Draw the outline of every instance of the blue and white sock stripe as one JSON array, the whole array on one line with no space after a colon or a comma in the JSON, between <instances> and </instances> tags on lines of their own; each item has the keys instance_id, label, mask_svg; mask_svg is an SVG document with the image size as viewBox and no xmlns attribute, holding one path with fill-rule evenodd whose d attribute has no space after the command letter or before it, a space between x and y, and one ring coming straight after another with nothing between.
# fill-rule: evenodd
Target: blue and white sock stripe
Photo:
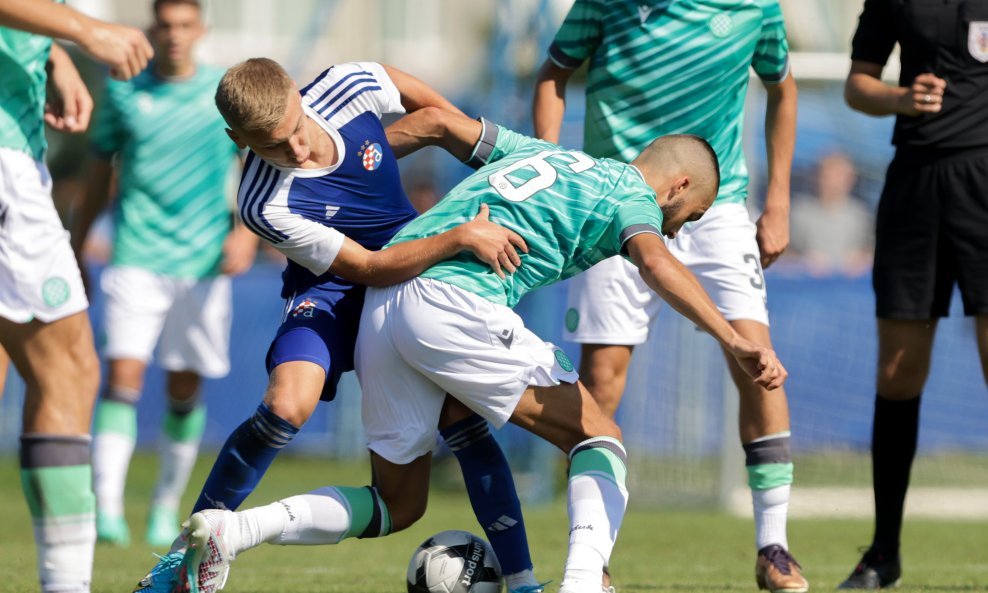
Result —
<instances>
[{"instance_id":1,"label":"blue and white sock stripe","mask_svg":"<svg viewBox=\"0 0 988 593\"><path fill-rule=\"evenodd\" d=\"M490 433L489 427L487 421L478 415L475 420L456 433L444 439L449 447L451 451L455 452L463 449L489 437Z\"/></svg>"},{"instance_id":2,"label":"blue and white sock stripe","mask_svg":"<svg viewBox=\"0 0 988 593\"><path fill-rule=\"evenodd\" d=\"M569 459L573 460L573 457L583 451L595 448L600 448L608 450L618 457L624 464L627 464L627 453L621 442L614 438L610 437L593 437L575 445L569 454Z\"/></svg>"},{"instance_id":3,"label":"blue and white sock stripe","mask_svg":"<svg viewBox=\"0 0 988 593\"><path fill-rule=\"evenodd\" d=\"M260 159L256 159L252 179L243 193L240 202L240 215L245 225L253 232L275 245L289 238L287 235L274 228L263 216L263 210L266 204L277 194L275 190L278 186L282 176L275 168L268 165Z\"/></svg>"},{"instance_id":4,"label":"blue and white sock stripe","mask_svg":"<svg viewBox=\"0 0 988 593\"><path fill-rule=\"evenodd\" d=\"M265 404L260 404L251 419L251 427L264 441L267 446L279 449L290 443L299 430L290 423L274 414Z\"/></svg>"}]
</instances>

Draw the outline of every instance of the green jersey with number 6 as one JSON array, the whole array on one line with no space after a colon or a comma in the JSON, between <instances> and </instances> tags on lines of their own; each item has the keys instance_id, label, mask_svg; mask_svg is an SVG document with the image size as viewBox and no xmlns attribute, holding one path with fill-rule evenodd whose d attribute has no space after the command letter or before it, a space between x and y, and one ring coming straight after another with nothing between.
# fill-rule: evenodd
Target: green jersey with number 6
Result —
<instances>
[{"instance_id":1,"label":"green jersey with number 6","mask_svg":"<svg viewBox=\"0 0 988 593\"><path fill-rule=\"evenodd\" d=\"M560 67L573 70L589 59L584 140L584 148L590 155L630 161L657 136L676 133L695 134L708 140L720 161L722 182L716 203L741 203L747 195L748 176L742 148L744 106L750 67L765 83L779 83L788 75L788 49L782 13L777 0L576 0L550 47L548 57Z\"/></svg>"},{"instance_id":2,"label":"green jersey with number 6","mask_svg":"<svg viewBox=\"0 0 988 593\"><path fill-rule=\"evenodd\" d=\"M594 159L582 152L569 150L498 127L493 150L486 164L450 191L437 205L410 223L392 239L391 244L439 234L473 218L483 203L489 206L491 220L516 232L524 238L529 249L517 271L502 280L487 265L468 253L440 262L421 274L462 288L494 302L512 307L530 290L568 278L607 258L621 253L625 241L637 233L661 234L662 216L655 194L635 167L609 159Z\"/></svg>"}]
</instances>

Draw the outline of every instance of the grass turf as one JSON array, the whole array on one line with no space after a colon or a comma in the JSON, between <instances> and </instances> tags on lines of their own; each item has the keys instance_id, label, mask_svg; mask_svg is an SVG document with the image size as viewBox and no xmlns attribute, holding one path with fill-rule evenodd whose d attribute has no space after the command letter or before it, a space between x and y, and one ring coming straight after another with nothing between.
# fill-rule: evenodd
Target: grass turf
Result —
<instances>
[{"instance_id":1,"label":"grass turf","mask_svg":"<svg viewBox=\"0 0 988 593\"><path fill-rule=\"evenodd\" d=\"M441 488L434 488L426 516L411 529L380 540L349 540L338 546L260 547L235 560L225 591L232 593L402 593L406 564L414 548L430 534L446 529L479 531L462 488L447 486L456 468L444 467L435 473L445 475ZM752 522L703 511L658 511L632 507L627 515L611 564L619 592L754 591ZM904 583L900 591L983 591L988 589L988 566L984 551L988 542L985 523L917 520L906 522L904 537ZM859 556L856 548L870 540L871 522L846 520L792 520L789 526L793 552L804 566L813 591L832 590L848 573ZM127 493L127 513L135 543L128 549L97 547L92 593L128 592L154 563L151 551L141 540L157 464L152 454L138 454L131 465ZM37 592L34 545L27 508L22 497L15 458L2 457L0 465L0 526L0 591L10 593ZM246 506L262 504L328 484L359 485L368 481L368 464L288 456L278 459ZM554 580L548 591L555 591L561 577L567 538L565 499L561 498L549 505L525 508L529 538L538 578ZM203 455L191 480L194 489L202 483L213 457ZM191 508L196 492L187 492L183 508Z\"/></svg>"}]
</instances>

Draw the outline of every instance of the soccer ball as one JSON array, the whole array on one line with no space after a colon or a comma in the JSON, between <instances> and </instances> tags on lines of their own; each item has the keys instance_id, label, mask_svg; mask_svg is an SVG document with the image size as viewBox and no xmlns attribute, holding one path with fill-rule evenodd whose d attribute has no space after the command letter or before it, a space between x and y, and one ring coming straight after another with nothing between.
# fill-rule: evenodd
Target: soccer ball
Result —
<instances>
[{"instance_id":1,"label":"soccer ball","mask_svg":"<svg viewBox=\"0 0 988 593\"><path fill-rule=\"evenodd\" d=\"M407 573L407 593L498 593L501 589L501 569L493 550L485 540L465 531L451 530L441 532L429 538L416 549L411 558Z\"/></svg>"}]
</instances>

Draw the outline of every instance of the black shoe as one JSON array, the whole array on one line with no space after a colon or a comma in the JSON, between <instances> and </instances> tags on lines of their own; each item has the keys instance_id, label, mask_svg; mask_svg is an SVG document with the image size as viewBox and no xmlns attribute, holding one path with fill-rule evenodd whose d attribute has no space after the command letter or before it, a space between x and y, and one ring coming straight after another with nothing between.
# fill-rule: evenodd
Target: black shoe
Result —
<instances>
[{"instance_id":1,"label":"black shoe","mask_svg":"<svg viewBox=\"0 0 988 593\"><path fill-rule=\"evenodd\" d=\"M848 578L838 586L838 589L860 589L875 590L890 587L898 586L901 576L901 565L899 556L890 557L873 548L869 548Z\"/></svg>"}]
</instances>

